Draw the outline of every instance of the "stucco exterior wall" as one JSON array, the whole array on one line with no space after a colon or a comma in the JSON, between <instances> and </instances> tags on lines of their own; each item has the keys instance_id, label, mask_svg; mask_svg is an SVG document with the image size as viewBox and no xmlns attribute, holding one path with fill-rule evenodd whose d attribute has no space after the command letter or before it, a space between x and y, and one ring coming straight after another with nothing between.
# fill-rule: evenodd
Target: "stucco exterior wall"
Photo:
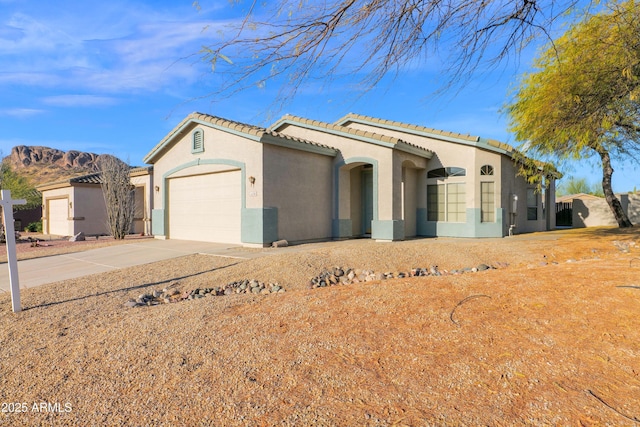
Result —
<instances>
[{"instance_id":1,"label":"stucco exterior wall","mask_svg":"<svg viewBox=\"0 0 640 427\"><path fill-rule=\"evenodd\" d=\"M102 190L100 185L77 185L72 187L73 189L71 202L72 206L70 211L72 222L70 236L82 232L87 235L100 235L109 234L107 223L106 207Z\"/></svg>"},{"instance_id":2,"label":"stucco exterior wall","mask_svg":"<svg viewBox=\"0 0 640 427\"><path fill-rule=\"evenodd\" d=\"M333 158L328 156L289 149L272 145L264 145L264 194L263 198L265 207L270 208L277 208L277 222L278 238L293 242L320 240L326 240L331 238L332 210L332 184L333 176L332 172Z\"/></svg>"},{"instance_id":3,"label":"stucco exterior wall","mask_svg":"<svg viewBox=\"0 0 640 427\"><path fill-rule=\"evenodd\" d=\"M262 218L264 180L262 162L262 143L238 134L232 133L200 124L193 123L185 128L182 132L154 161L153 228L153 234L157 237L163 237L170 233L167 227L167 180L174 177L201 174L236 169L242 169L242 212L252 218ZM192 152L192 136L195 128L203 130L203 152ZM250 177L255 177L255 182L253 186L249 186L246 181ZM246 223L243 219L243 232Z\"/></svg>"},{"instance_id":4,"label":"stucco exterior wall","mask_svg":"<svg viewBox=\"0 0 640 427\"><path fill-rule=\"evenodd\" d=\"M598 226L616 226L618 224L608 204L604 198L594 199L573 199L572 204L573 217L572 218L572 226L575 228ZM640 194L618 194L617 196L624 210L633 224L640 224Z\"/></svg>"},{"instance_id":5,"label":"stucco exterior wall","mask_svg":"<svg viewBox=\"0 0 640 427\"><path fill-rule=\"evenodd\" d=\"M430 150L435 153L432 159L426 164L424 177L418 176L416 180L417 193L421 198L424 193L425 202L418 201L417 208L417 235L465 237L494 237L506 235L503 217L502 179L503 156L499 153L477 147L470 142L464 141L454 142L429 137L398 129L394 129L356 122L349 122L348 127L377 133L395 137ZM465 196L467 209L466 222L427 221L426 206L426 186L446 183L465 183ZM481 223L481 182L494 182L495 221L491 223ZM426 178L426 172L443 167L457 167L464 168L466 172L465 177L449 177L445 179L433 178ZM480 168L485 165L491 165L494 169L494 176L480 176ZM405 224L405 231L410 233L410 228Z\"/></svg>"},{"instance_id":6,"label":"stucco exterior wall","mask_svg":"<svg viewBox=\"0 0 640 427\"><path fill-rule=\"evenodd\" d=\"M140 188L142 192L142 196L141 200L136 199L134 222L131 230L135 233L144 233L146 236L152 234L151 225L151 220L153 205L153 196L154 190L153 177L153 173L140 175L131 177L131 182L137 189Z\"/></svg>"}]
</instances>

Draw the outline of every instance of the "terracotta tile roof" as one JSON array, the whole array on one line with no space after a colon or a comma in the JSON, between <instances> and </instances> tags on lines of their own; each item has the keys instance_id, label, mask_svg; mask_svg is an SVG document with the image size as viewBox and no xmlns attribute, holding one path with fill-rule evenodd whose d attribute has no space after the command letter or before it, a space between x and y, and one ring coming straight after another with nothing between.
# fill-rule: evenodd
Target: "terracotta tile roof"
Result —
<instances>
[{"instance_id":1,"label":"terracotta tile roof","mask_svg":"<svg viewBox=\"0 0 640 427\"><path fill-rule=\"evenodd\" d=\"M417 125L383 119L350 113L337 121L336 124L346 123L351 120L360 120L385 126L391 126L403 128L410 130L418 131L446 137L461 139L472 142L476 142L480 140L480 137L467 134L465 134L440 130Z\"/></svg>"},{"instance_id":2,"label":"terracotta tile roof","mask_svg":"<svg viewBox=\"0 0 640 427\"><path fill-rule=\"evenodd\" d=\"M102 176L101 172L95 172L93 173L87 174L49 183L42 184L37 187L37 191L43 191L58 188L69 186L73 184L91 184L98 185L102 184ZM132 176L143 175L152 171L152 167L146 166L141 167L130 167L130 174Z\"/></svg>"},{"instance_id":3,"label":"terracotta tile roof","mask_svg":"<svg viewBox=\"0 0 640 427\"><path fill-rule=\"evenodd\" d=\"M197 112L193 112L186 117L167 135L145 156L144 161L148 162L152 161L156 154L160 151L173 139L175 135L179 134L189 122L194 121L208 123L218 127L226 128L230 130L255 137L259 139L266 135L291 141L296 143L305 144L320 148L337 151L335 148L322 144L300 138L293 137L279 133L273 130L226 119L219 117Z\"/></svg>"},{"instance_id":4,"label":"terracotta tile roof","mask_svg":"<svg viewBox=\"0 0 640 427\"><path fill-rule=\"evenodd\" d=\"M306 126L310 126L329 131L350 135L357 139L366 138L375 140L384 143L396 145L406 145L418 150L431 154L433 154L432 151L420 146L395 137L358 129L351 128L335 124L314 120L307 119L293 115L287 114L275 123L270 129L275 126L279 126L287 122L294 122Z\"/></svg>"},{"instance_id":5,"label":"terracotta tile roof","mask_svg":"<svg viewBox=\"0 0 640 427\"><path fill-rule=\"evenodd\" d=\"M372 132L355 129L320 121L307 119L292 115L287 114L280 119L279 122L288 121L296 122L302 124L349 134L354 136L368 138L392 144L396 144L401 141L400 139Z\"/></svg>"}]
</instances>

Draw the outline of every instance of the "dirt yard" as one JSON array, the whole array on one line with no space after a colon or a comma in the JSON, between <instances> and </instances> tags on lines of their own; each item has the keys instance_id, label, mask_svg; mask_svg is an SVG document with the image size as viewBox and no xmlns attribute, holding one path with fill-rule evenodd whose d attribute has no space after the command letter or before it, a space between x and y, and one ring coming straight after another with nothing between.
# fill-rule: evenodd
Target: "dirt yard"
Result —
<instances>
[{"instance_id":1,"label":"dirt yard","mask_svg":"<svg viewBox=\"0 0 640 427\"><path fill-rule=\"evenodd\" d=\"M32 425L301 426L400 426L515 425L640 426L640 231L602 228L525 235L502 239L424 239L390 244L359 240L319 246L307 245L297 252L279 252L252 261L197 255L52 284L22 292L23 312L12 314L9 294L0 294L0 425ZM213 296L163 305L128 308L123 303L144 293L171 287L183 292L197 288L218 286L239 279L278 281L288 292L278 294ZM454 275L403 278L309 289L309 279L327 268L338 266L394 272L436 265L440 271L475 267L482 263L499 268Z\"/></svg>"}]
</instances>

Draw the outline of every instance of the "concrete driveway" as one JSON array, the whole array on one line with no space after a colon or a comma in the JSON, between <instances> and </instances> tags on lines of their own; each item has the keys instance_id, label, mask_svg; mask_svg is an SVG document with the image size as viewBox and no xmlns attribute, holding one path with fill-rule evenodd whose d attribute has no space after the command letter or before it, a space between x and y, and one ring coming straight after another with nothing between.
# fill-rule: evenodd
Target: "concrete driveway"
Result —
<instances>
[{"instance_id":1,"label":"concrete driveway","mask_svg":"<svg viewBox=\"0 0 640 427\"><path fill-rule=\"evenodd\" d=\"M88 250L82 252L18 261L18 267L20 288L24 289L55 282L142 264L165 260L192 254L206 254L241 259L250 259L266 255L267 251L255 250L247 250L237 245L187 241L150 239L138 242ZM9 276L7 263L2 263L0 267L0 292L10 292Z\"/></svg>"}]
</instances>

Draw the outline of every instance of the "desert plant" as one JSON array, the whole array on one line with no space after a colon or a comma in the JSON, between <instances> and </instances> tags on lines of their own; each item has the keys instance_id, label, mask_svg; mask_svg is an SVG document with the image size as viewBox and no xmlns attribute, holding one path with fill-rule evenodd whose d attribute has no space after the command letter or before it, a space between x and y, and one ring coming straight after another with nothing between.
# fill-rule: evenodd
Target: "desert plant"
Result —
<instances>
[{"instance_id":1,"label":"desert plant","mask_svg":"<svg viewBox=\"0 0 640 427\"><path fill-rule=\"evenodd\" d=\"M101 182L107 213L107 226L112 236L116 239L124 239L129 232L134 218L134 188L130 181L130 167L124 162L113 156L104 155L99 158L99 167L101 171Z\"/></svg>"}]
</instances>

